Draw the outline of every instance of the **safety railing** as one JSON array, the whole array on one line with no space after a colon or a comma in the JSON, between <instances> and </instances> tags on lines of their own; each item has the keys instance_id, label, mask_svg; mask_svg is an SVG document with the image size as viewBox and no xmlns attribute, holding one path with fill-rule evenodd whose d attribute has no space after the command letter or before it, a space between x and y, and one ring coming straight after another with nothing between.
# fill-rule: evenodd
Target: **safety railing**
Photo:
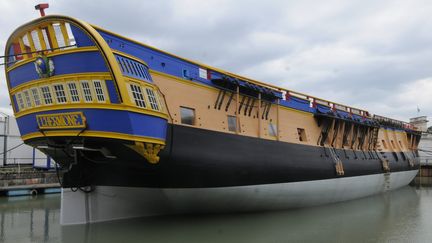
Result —
<instances>
[{"instance_id":1,"label":"safety railing","mask_svg":"<svg viewBox=\"0 0 432 243\"><path fill-rule=\"evenodd\" d=\"M409 123L401 121L386 117L377 115L373 115L373 119L378 122L382 125L400 128L403 129L417 130L417 127L416 127Z\"/></svg>"},{"instance_id":2,"label":"safety railing","mask_svg":"<svg viewBox=\"0 0 432 243\"><path fill-rule=\"evenodd\" d=\"M308 95L302 93L289 90L282 90L285 94L285 98L288 99L291 97L294 97L309 101L310 105L310 107L316 107L319 103L319 105L323 105L329 107L332 111L338 110L346 112L351 114L355 114L364 117L370 117L370 115L368 111L360 109L334 102L323 99Z\"/></svg>"}]
</instances>

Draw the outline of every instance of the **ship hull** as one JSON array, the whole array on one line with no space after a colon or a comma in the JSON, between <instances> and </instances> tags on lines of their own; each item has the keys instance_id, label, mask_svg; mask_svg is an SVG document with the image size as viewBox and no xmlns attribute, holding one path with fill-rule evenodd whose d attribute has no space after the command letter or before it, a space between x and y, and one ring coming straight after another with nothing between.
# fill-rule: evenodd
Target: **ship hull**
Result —
<instances>
[{"instance_id":1,"label":"ship hull","mask_svg":"<svg viewBox=\"0 0 432 243\"><path fill-rule=\"evenodd\" d=\"M335 162L330 153L329 148L267 140L224 133L189 127L174 125L170 125L167 134L167 147L160 153L161 158L159 164L150 164L140 155L118 141L97 140L86 144L97 144L105 147L115 155L118 159L103 161L88 160L88 156L80 156L78 165L74 165L70 171L65 174L63 185L67 187L75 187L92 185L99 186L111 186L159 188L196 188L240 186L322 180L340 178L335 169ZM339 156L343 164L344 172L343 177L351 177L375 174L381 174L385 172L379 157L386 158L389 162L390 172L417 170L419 165L416 155L412 153L405 153L405 161L399 153L379 153L337 149L335 153ZM50 155L55 156L61 154L61 151L50 151ZM63 161L67 159L53 157L57 161ZM408 159L416 162L412 166Z\"/></svg>"},{"instance_id":2,"label":"ship hull","mask_svg":"<svg viewBox=\"0 0 432 243\"><path fill-rule=\"evenodd\" d=\"M364 197L396 189L407 185L417 174L417 170L397 172L320 180L243 186L195 188L161 188L97 186L92 193L86 193L79 191L74 192L65 187L62 192L61 221L63 225L105 221L119 219L171 214L249 212L254 211L279 210L309 206L313 206L343 201Z\"/></svg>"},{"instance_id":3,"label":"ship hull","mask_svg":"<svg viewBox=\"0 0 432 243\"><path fill-rule=\"evenodd\" d=\"M125 152L128 156L119 157L117 161L106 163L95 163L80 156L80 161L65 175L62 196L62 224L77 224L135 217L173 214L246 212L270 210L277 210L318 205L355 199L399 188L408 184L418 172L418 163L411 167L407 161L390 153L375 154L338 150L336 152L344 163L345 176L337 175L334 163L327 148L279 142L208 131L190 127L169 125L167 148L161 153L161 160L156 166L134 155L120 144L106 147L116 148L123 153L112 153L118 156ZM384 156L389 158L390 172L385 172L377 156ZM80 186L84 190L93 189L89 194L75 188ZM83 173L87 175L84 180Z\"/></svg>"}]
</instances>

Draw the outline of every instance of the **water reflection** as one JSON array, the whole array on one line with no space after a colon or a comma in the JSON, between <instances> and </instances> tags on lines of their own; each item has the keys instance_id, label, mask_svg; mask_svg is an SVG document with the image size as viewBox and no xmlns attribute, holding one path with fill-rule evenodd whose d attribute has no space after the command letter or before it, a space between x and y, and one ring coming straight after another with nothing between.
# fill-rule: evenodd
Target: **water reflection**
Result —
<instances>
[{"instance_id":1,"label":"water reflection","mask_svg":"<svg viewBox=\"0 0 432 243\"><path fill-rule=\"evenodd\" d=\"M207 215L155 217L85 225L59 227L60 195L51 195L34 199L30 198L10 199L1 198L1 239L6 242L188 242L367 242L386 241L407 242L428 242L432 237L432 188L424 188L417 190L411 187L406 187L400 190L367 198L344 203L333 204L319 207L299 209L280 212L271 212L248 214Z\"/></svg>"},{"instance_id":2,"label":"water reflection","mask_svg":"<svg viewBox=\"0 0 432 243\"><path fill-rule=\"evenodd\" d=\"M293 210L281 212L270 212L264 213L196 216L186 216L145 218L107 223L101 223L84 226L62 227L63 239L67 242L73 242L73 237L82 233L79 241L94 242L114 242L118 241L133 242L288 242L338 242L369 241L373 242L393 239L393 237L405 237L406 232L411 226L419 224L419 209L420 197L413 188L407 187L395 192L389 193L354 201L318 207ZM408 232L409 240L414 238Z\"/></svg>"},{"instance_id":3,"label":"water reflection","mask_svg":"<svg viewBox=\"0 0 432 243\"><path fill-rule=\"evenodd\" d=\"M0 242L57 242L61 241L61 232L59 223L60 207L60 199L59 195L44 195L40 196L34 197L29 196L15 197L0 197Z\"/></svg>"}]
</instances>

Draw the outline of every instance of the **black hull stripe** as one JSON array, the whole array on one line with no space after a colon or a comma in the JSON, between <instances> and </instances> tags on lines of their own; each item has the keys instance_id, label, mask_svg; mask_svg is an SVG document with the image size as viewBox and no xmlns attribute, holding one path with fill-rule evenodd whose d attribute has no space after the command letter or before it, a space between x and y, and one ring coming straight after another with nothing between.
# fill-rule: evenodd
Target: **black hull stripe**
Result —
<instances>
[{"instance_id":1,"label":"black hull stripe","mask_svg":"<svg viewBox=\"0 0 432 243\"><path fill-rule=\"evenodd\" d=\"M242 136L176 125L170 125L167 138L167 146L161 153L161 161L155 165L151 165L143 158L117 140L95 140L87 139L85 143L103 145L119 158L108 163L95 163L82 157L78 166L74 166L72 170L65 174L64 183L66 187L89 184L111 186L151 187L172 188L190 188L236 186L280 183L338 178L333 161L328 150L321 147L274 141ZM342 160L345 173L343 177L348 177L384 173L382 165L377 156L367 153L337 150L337 153ZM418 169L418 163L413 167L397 153L398 162L392 153L384 153L390 163L390 172L413 170ZM405 153L409 158L414 159L414 153ZM55 159L61 161L60 157Z\"/></svg>"}]
</instances>

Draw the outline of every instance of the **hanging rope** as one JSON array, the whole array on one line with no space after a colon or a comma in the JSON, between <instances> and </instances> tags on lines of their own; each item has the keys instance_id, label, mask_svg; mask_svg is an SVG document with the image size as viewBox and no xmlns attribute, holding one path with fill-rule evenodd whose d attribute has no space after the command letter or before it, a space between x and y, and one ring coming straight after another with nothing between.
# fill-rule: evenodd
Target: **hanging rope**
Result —
<instances>
[{"instance_id":1,"label":"hanging rope","mask_svg":"<svg viewBox=\"0 0 432 243\"><path fill-rule=\"evenodd\" d=\"M29 54L40 53L42 53L46 51L52 51L67 48L72 47L76 47L77 45L75 44L73 45L64 46L62 47L52 48L41 50L29 52L21 53L17 54L9 55L0 56L0 58L4 58L13 57L21 56ZM12 63L16 63L14 62L3 62L5 63L0 63L0 66Z\"/></svg>"},{"instance_id":2,"label":"hanging rope","mask_svg":"<svg viewBox=\"0 0 432 243\"><path fill-rule=\"evenodd\" d=\"M24 142L20 144L15 146L8 150L2 153L0 153L0 155L4 155L3 154L11 151L19 147L24 144Z\"/></svg>"}]
</instances>

